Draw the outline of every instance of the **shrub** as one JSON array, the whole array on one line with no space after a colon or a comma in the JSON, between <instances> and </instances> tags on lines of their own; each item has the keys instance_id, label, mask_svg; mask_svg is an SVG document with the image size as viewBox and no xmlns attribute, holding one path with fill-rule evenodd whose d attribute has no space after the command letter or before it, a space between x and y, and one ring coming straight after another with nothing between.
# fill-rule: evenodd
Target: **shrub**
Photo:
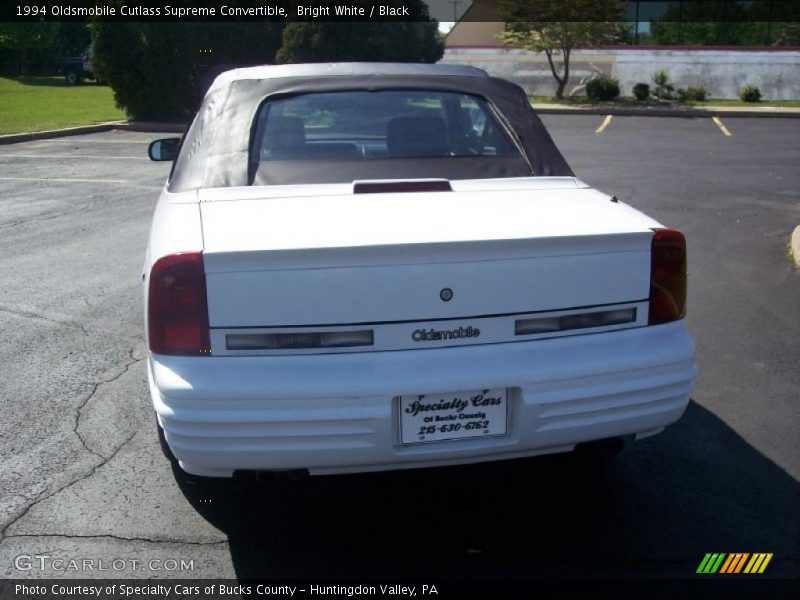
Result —
<instances>
[{"instance_id":1,"label":"shrub","mask_svg":"<svg viewBox=\"0 0 800 600\"><path fill-rule=\"evenodd\" d=\"M668 100L673 98L674 85L669 80L668 71L661 69L653 74L652 78L656 86L652 93L652 95L660 99Z\"/></svg>"},{"instance_id":2,"label":"shrub","mask_svg":"<svg viewBox=\"0 0 800 600\"><path fill-rule=\"evenodd\" d=\"M645 101L649 98L650 94L650 86L645 83L636 83L633 88L633 93L637 100L641 101Z\"/></svg>"},{"instance_id":3,"label":"shrub","mask_svg":"<svg viewBox=\"0 0 800 600\"><path fill-rule=\"evenodd\" d=\"M669 78L668 77L668 71L662 69L655 72L652 77L653 82L658 86L664 87L667 83Z\"/></svg>"},{"instance_id":4,"label":"shrub","mask_svg":"<svg viewBox=\"0 0 800 600\"><path fill-rule=\"evenodd\" d=\"M761 92L758 86L748 84L739 89L739 96L742 101L747 102L760 102L761 98Z\"/></svg>"},{"instance_id":5,"label":"shrub","mask_svg":"<svg viewBox=\"0 0 800 600\"><path fill-rule=\"evenodd\" d=\"M443 57L444 45L438 34L438 26L435 20L409 22L388 21L380 22L335 22L317 21L288 23L283 31L282 45L276 56L277 61L284 63L342 61L389 61L434 63Z\"/></svg>"},{"instance_id":6,"label":"shrub","mask_svg":"<svg viewBox=\"0 0 800 600\"><path fill-rule=\"evenodd\" d=\"M691 86L684 89L678 89L678 98L680 102L699 101L705 101L707 97L707 90L703 87L691 87Z\"/></svg>"},{"instance_id":7,"label":"shrub","mask_svg":"<svg viewBox=\"0 0 800 600\"><path fill-rule=\"evenodd\" d=\"M612 100L618 97L620 93L619 81L612 77L604 75L592 80L587 84L586 89L587 96L595 100L605 101Z\"/></svg>"},{"instance_id":8,"label":"shrub","mask_svg":"<svg viewBox=\"0 0 800 600\"><path fill-rule=\"evenodd\" d=\"M198 99L198 71L205 66L259 64L273 62L275 54L281 42L283 23L205 22L123 22L97 21L90 24L93 44L92 60L95 73L112 87L117 105L137 119L187 119L196 107Z\"/></svg>"}]
</instances>

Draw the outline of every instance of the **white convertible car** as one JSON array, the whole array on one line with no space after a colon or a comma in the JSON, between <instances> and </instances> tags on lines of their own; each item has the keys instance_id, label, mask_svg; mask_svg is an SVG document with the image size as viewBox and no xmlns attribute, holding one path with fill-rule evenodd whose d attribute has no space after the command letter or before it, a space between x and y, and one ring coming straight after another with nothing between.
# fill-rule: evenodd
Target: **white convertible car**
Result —
<instances>
[{"instance_id":1,"label":"white convertible car","mask_svg":"<svg viewBox=\"0 0 800 600\"><path fill-rule=\"evenodd\" d=\"M684 236L575 178L520 88L474 68L415 64L345 63L255 67L225 72L215 80L184 139L159 140L150 145L150 158L175 162L154 214L144 272L149 384L163 446L186 473L228 478L238 471L326 474L461 464L568 451L582 443L647 437L679 419L686 408L696 371L693 345L685 323L686 257Z\"/></svg>"}]
</instances>

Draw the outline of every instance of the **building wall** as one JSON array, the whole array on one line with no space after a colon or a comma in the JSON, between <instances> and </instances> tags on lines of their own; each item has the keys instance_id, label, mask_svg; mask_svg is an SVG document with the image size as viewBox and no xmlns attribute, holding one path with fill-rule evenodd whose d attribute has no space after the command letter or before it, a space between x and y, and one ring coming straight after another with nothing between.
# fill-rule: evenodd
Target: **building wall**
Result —
<instances>
[{"instance_id":1,"label":"building wall","mask_svg":"<svg viewBox=\"0 0 800 600\"><path fill-rule=\"evenodd\" d=\"M445 40L445 47L477 45L483 47L496 47L500 48L504 47L498 36L505 30L505 23L498 19L494 4L495 0L473 0L466 11L461 15L460 19L450 31Z\"/></svg>"},{"instance_id":2,"label":"building wall","mask_svg":"<svg viewBox=\"0 0 800 600\"><path fill-rule=\"evenodd\" d=\"M786 100L800 98L800 50L718 49L659 49L632 47L627 48L575 50L571 62L571 74L567 93L594 74L605 73L619 79L623 95L632 95L632 86L640 81L652 85L652 73L660 69L666 69L676 87L701 86L706 88L711 98L737 98L739 88L746 84L754 84L760 87L764 99ZM544 54L517 49L449 47L441 62L452 64L467 64L487 70L490 74L512 80L534 95L554 95L556 85Z\"/></svg>"},{"instance_id":3,"label":"building wall","mask_svg":"<svg viewBox=\"0 0 800 600\"><path fill-rule=\"evenodd\" d=\"M505 23L497 21L460 21L453 28L446 37L445 42L446 47L454 47L476 45L486 48L491 47L502 48L503 45L499 37L505 30Z\"/></svg>"}]
</instances>

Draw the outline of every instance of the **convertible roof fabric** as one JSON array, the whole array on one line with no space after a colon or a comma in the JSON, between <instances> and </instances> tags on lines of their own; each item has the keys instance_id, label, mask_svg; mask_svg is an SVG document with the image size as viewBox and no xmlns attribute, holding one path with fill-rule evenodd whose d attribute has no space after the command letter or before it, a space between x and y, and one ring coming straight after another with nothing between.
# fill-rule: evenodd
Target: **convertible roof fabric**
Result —
<instances>
[{"instance_id":1,"label":"convertible roof fabric","mask_svg":"<svg viewBox=\"0 0 800 600\"><path fill-rule=\"evenodd\" d=\"M572 172L520 87L510 82L489 76L482 70L470 67L405 63L325 63L317 64L265 66L232 70L219 75L206 95L184 139L169 181L169 190L175 192L202 188L250 185L249 150L255 118L262 103L269 98L306 93L353 90L370 91L385 89L417 89L470 94L482 97L495 109L502 123L519 145L527 162L525 175L548 176L573 176ZM452 165L448 169L449 179L461 179L523 175L501 172L476 172L476 165L492 162L484 158L455 159L443 158L435 161L463 164L462 172L453 173ZM382 162L402 167L397 178L436 177L431 158L393 159ZM334 172L343 161L316 161L312 164L287 161L288 171L297 173L297 183L313 183L312 179L302 180L302 171ZM375 161L359 161L366 173L354 175L354 179L387 178L386 173L376 174Z\"/></svg>"}]
</instances>

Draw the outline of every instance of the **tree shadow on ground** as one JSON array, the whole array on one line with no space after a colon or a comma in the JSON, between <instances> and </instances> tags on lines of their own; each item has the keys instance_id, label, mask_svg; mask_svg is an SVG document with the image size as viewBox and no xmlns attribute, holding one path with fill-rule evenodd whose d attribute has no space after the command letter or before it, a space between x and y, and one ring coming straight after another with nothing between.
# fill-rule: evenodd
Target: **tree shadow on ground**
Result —
<instances>
[{"instance_id":1,"label":"tree shadow on ground","mask_svg":"<svg viewBox=\"0 0 800 600\"><path fill-rule=\"evenodd\" d=\"M27 76L25 77L13 77L9 79L18 83L29 86L59 87L72 88L76 88L82 86L98 86L103 85L91 80L87 80L83 79L78 85L71 85L66 82L63 76Z\"/></svg>"},{"instance_id":2,"label":"tree shadow on ground","mask_svg":"<svg viewBox=\"0 0 800 600\"><path fill-rule=\"evenodd\" d=\"M203 517L228 535L233 562L238 578L411 577L465 578L574 577L692 577L705 552L775 552L766 576L797 577L800 554L800 484L759 452L713 414L693 402L682 419L657 437L635 443L618 456L570 454L470 466L351 476L321 477L267 484L221 481L200 485L175 473L183 493Z\"/></svg>"}]
</instances>

